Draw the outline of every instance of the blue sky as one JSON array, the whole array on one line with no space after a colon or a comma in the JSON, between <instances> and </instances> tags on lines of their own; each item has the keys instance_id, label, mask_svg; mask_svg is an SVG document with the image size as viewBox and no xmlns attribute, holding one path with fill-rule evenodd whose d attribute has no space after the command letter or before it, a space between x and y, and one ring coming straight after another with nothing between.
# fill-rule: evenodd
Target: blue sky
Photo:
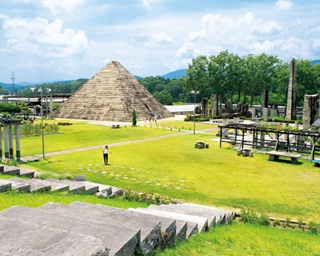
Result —
<instances>
[{"instance_id":1,"label":"blue sky","mask_svg":"<svg viewBox=\"0 0 320 256\"><path fill-rule=\"evenodd\" d=\"M238 55L257 54L264 53L277 56L287 62L293 57L300 59L320 59L320 0L314 0L157 0L12 0L0 2L0 82L11 83L11 73L15 72L15 82L33 82L90 78L112 60L119 60L133 75L146 76L162 75L174 70L186 68L193 58L202 55L216 55L225 50Z\"/></svg>"}]
</instances>

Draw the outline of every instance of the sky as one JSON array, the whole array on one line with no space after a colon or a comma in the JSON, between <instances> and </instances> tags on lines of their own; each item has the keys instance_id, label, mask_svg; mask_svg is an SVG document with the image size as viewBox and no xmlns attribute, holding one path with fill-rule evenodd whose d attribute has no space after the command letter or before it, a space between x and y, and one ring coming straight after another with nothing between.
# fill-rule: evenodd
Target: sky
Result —
<instances>
[{"instance_id":1,"label":"sky","mask_svg":"<svg viewBox=\"0 0 320 256\"><path fill-rule=\"evenodd\" d=\"M314 0L117 0L0 0L0 82L12 84L12 73L14 73L15 83L66 80L72 80L80 78L91 78L112 60L118 60L131 74L144 77L162 75L178 69L186 69L193 59L200 55L217 55L222 51L227 50L231 53L243 56L250 54L258 55L262 53L279 57L282 61L290 61L291 58L315 60L320 58L320 0Z\"/></svg>"}]
</instances>

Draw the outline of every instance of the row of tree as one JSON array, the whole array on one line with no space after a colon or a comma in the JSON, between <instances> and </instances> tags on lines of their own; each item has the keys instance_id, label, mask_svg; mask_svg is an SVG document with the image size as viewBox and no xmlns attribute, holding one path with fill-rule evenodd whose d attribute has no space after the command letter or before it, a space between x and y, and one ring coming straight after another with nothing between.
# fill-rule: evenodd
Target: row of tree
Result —
<instances>
[{"instance_id":1,"label":"row of tree","mask_svg":"<svg viewBox=\"0 0 320 256\"><path fill-rule=\"evenodd\" d=\"M264 54L240 56L224 50L217 55L205 56L198 56L188 65L187 76L182 78L172 79L166 79L160 76L141 78L139 81L158 101L165 105L171 105L176 102L194 102L194 96L190 91L197 91L200 93L195 96L198 103L203 97L207 97L210 101L212 94L217 94L219 102L225 102L228 100L233 103L261 104L261 97L264 89L269 91L269 104L286 105L287 92L289 81L289 63L281 61L278 57ZM320 64L313 65L309 60L301 60L297 59L295 62L295 73L297 105L303 107L304 95L320 93ZM79 80L51 83L33 86L37 88L32 92L30 87L18 92L19 95L29 95L36 94L39 87L51 89L51 93L74 93L88 79L77 79Z\"/></svg>"},{"instance_id":2,"label":"row of tree","mask_svg":"<svg viewBox=\"0 0 320 256\"><path fill-rule=\"evenodd\" d=\"M210 98L211 93L217 94L221 102L225 102L229 98L233 104L239 102L253 104L261 104L261 98L263 90L269 90L269 104L286 104L286 100L290 74L289 63L281 61L278 57L262 54L257 56L253 55L241 56L224 51L215 56L201 56L194 58L188 68L187 75L187 81L185 90L198 90L201 96ZM309 60L295 60L295 76L297 100L298 106L303 106L304 94L314 94L320 92L320 64L313 65Z\"/></svg>"}]
</instances>

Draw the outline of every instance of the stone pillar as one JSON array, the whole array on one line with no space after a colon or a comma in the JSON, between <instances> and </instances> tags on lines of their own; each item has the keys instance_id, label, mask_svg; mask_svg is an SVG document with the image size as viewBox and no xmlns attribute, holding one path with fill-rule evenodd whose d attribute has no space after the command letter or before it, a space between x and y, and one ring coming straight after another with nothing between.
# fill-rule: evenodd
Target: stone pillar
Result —
<instances>
[{"instance_id":1,"label":"stone pillar","mask_svg":"<svg viewBox=\"0 0 320 256\"><path fill-rule=\"evenodd\" d=\"M269 108L262 108L262 115L265 122L267 122L269 117L270 112Z\"/></svg>"},{"instance_id":2,"label":"stone pillar","mask_svg":"<svg viewBox=\"0 0 320 256\"><path fill-rule=\"evenodd\" d=\"M11 159L15 158L13 156L13 137L12 130L12 126L10 123L9 127L8 131L9 129L9 158Z\"/></svg>"},{"instance_id":3,"label":"stone pillar","mask_svg":"<svg viewBox=\"0 0 320 256\"><path fill-rule=\"evenodd\" d=\"M207 116L208 118L208 100L207 98L203 98L202 101L202 116L206 118Z\"/></svg>"},{"instance_id":4,"label":"stone pillar","mask_svg":"<svg viewBox=\"0 0 320 256\"><path fill-rule=\"evenodd\" d=\"M263 92L262 99L262 107L261 105L262 109L264 108L268 108L269 107L268 104L268 90L264 90Z\"/></svg>"},{"instance_id":5,"label":"stone pillar","mask_svg":"<svg viewBox=\"0 0 320 256\"><path fill-rule=\"evenodd\" d=\"M291 120L295 117L296 113L296 98L295 79L295 60L293 57L290 62L290 73L288 89L287 102L286 115L286 119Z\"/></svg>"},{"instance_id":6,"label":"stone pillar","mask_svg":"<svg viewBox=\"0 0 320 256\"><path fill-rule=\"evenodd\" d=\"M217 94L213 94L212 97L212 117L218 116L218 101Z\"/></svg>"},{"instance_id":7,"label":"stone pillar","mask_svg":"<svg viewBox=\"0 0 320 256\"><path fill-rule=\"evenodd\" d=\"M256 116L256 108L251 108L250 110L252 114L252 120L254 120Z\"/></svg>"},{"instance_id":8,"label":"stone pillar","mask_svg":"<svg viewBox=\"0 0 320 256\"><path fill-rule=\"evenodd\" d=\"M316 95L305 95L304 101L303 116L303 128L304 130L310 128L310 127L315 121L316 116L318 109L318 94L314 94Z\"/></svg>"},{"instance_id":9,"label":"stone pillar","mask_svg":"<svg viewBox=\"0 0 320 256\"><path fill-rule=\"evenodd\" d=\"M21 160L20 143L20 126L18 125L16 125L15 128L16 145L16 160L19 161Z\"/></svg>"},{"instance_id":10,"label":"stone pillar","mask_svg":"<svg viewBox=\"0 0 320 256\"><path fill-rule=\"evenodd\" d=\"M0 162L2 159L3 154L2 149L2 136L3 136L2 132L2 128L1 127L3 126L0 126Z\"/></svg>"},{"instance_id":11,"label":"stone pillar","mask_svg":"<svg viewBox=\"0 0 320 256\"><path fill-rule=\"evenodd\" d=\"M4 125L4 136L5 152L5 158L8 159L9 159L9 133L8 135L9 131L7 130L9 130L7 125Z\"/></svg>"}]
</instances>

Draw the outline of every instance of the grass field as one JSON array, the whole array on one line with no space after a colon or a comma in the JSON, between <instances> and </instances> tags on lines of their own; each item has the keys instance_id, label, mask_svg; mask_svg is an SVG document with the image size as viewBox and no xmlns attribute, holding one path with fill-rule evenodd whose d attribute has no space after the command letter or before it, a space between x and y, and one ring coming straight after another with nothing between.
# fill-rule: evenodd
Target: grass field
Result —
<instances>
[{"instance_id":1,"label":"grass field","mask_svg":"<svg viewBox=\"0 0 320 256\"><path fill-rule=\"evenodd\" d=\"M111 150L109 166L103 166L102 148L74 153L52 156L38 162L22 163L22 167L31 168L50 173L74 175L86 175L88 180L122 187L129 187L139 191L158 193L182 200L234 209L243 207L279 218L302 219L307 222L311 221L320 222L320 203L319 199L320 189L320 171L305 159L299 159L299 165L294 165L287 162L270 162L267 155L260 153L254 153L254 157L241 157L225 143L221 149L215 135L218 130L217 125L207 124L196 124L197 133L185 132L193 129L193 124L180 121L168 121L158 122L158 129L147 124L136 127L129 126L118 129L75 121L72 126L62 126L59 134L45 135L46 153L73 148L108 144ZM287 255L317 255L318 247L310 240L319 242L318 236L295 231L236 224L229 227L220 227L211 232L196 237L175 249L164 252L159 255L185 255L184 251L189 245L195 247L199 244L199 251L194 251L191 255L238 255L239 247L243 247L242 253L246 255L285 255L286 250L298 240L305 241L311 250L303 249L307 254L292 254L290 250ZM50 201L65 203L77 200L96 203L97 198L57 195L23 195L1 194L0 209L4 209L13 205L20 204L34 207ZM41 153L41 137L21 137L21 151L23 156ZM103 200L104 205L114 203L123 208L128 208L131 203L108 200ZM210 145L208 149L196 149L193 144L199 140L204 141ZM284 249L280 250L277 240L273 241L270 235L283 239ZM235 236L218 239L216 232L231 233ZM279 249L278 254L271 249L272 245ZM230 241L238 241L232 247ZM251 245L253 251L248 250Z\"/></svg>"}]
</instances>

